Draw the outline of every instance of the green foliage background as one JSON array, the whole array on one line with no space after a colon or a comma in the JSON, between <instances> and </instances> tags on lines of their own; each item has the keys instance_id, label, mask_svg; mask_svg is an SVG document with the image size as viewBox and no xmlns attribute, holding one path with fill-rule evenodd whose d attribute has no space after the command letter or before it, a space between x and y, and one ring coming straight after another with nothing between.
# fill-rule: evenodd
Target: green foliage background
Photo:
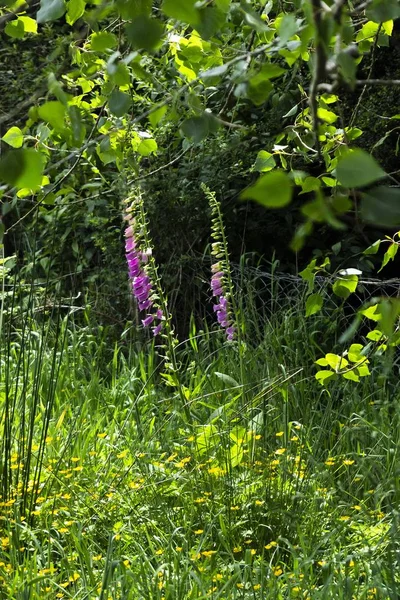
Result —
<instances>
[{"instance_id":1,"label":"green foliage background","mask_svg":"<svg viewBox=\"0 0 400 600\"><path fill-rule=\"evenodd\" d=\"M322 43L326 63L320 84L333 87L339 99L333 104L326 104L320 91L319 109L331 111L317 120L324 158L316 156L315 121L310 113L308 93L320 42L312 49L316 37L312 3L300 3L283 12L280 5L269 2L250 2L156 3L131 1L87 4L81 0L62 2L42 2L36 23L36 8L7 4L3 10L3 51L2 146L5 180L19 188L18 174L7 162L14 151L20 164L24 149L34 148L44 159L47 178L40 183L42 166L27 165L29 171L40 170L31 190L19 189L20 198L3 185L2 207L7 254L18 251L37 279L45 278L49 265L62 283L63 295L96 289L92 299L105 313L117 278L118 288L123 289L119 204L133 186L140 186L144 192L158 259L164 268L167 286L174 291L184 276L187 298L177 300L187 323L193 301L202 302L198 274L208 238L209 213L198 184L204 182L216 191L222 202L235 262L245 249L269 260L278 257L283 271L297 273L316 252L327 252L341 241L340 265L375 240L380 231L361 222L355 197L336 212L340 219L312 204L317 187L323 184L321 200L327 208L342 191L338 186L326 187L321 178L331 176L341 149L340 130L351 125L360 130L355 144L374 153L388 173L397 169L396 87L359 87L355 79L395 76L398 57L397 23L378 25L377 16L397 17L395 3L386 1L350 18L347 4L339 5L337 24L330 23ZM295 198L288 208L269 211L239 200L240 193L255 179L258 152L273 153L271 166L283 166L295 181ZM288 246L288 240L305 219L307 234L299 240L296 259ZM23 134L23 149L12 150L7 142L7 131L17 126ZM127 307L122 301L113 307L123 320ZM346 51L356 43L359 57ZM368 272L373 266L363 260L361 267ZM348 56L345 69L341 56ZM276 143L286 150L274 150Z\"/></svg>"}]
</instances>

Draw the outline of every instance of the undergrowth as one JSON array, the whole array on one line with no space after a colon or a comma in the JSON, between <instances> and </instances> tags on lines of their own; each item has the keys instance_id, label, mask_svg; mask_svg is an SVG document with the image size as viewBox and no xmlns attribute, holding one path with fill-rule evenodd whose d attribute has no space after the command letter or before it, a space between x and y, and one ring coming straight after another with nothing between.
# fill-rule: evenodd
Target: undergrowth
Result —
<instances>
[{"instance_id":1,"label":"undergrowth","mask_svg":"<svg viewBox=\"0 0 400 600\"><path fill-rule=\"evenodd\" d=\"M0 598L39 600L60 598L144 600L338 598L397 598L399 586L399 392L394 374L382 383L378 366L361 383L339 380L327 390L315 381L313 365L335 324L326 313L304 319L301 297L276 301L275 310L255 308L255 291L246 291L246 305L240 309L241 361L237 344L226 343L223 333L214 328L197 330L193 318L189 337L176 347L181 380L179 392L162 377L163 363L153 336L139 338L130 325L119 342L110 347L108 330L93 321L88 309L83 316L53 305L50 313L18 308L17 302L5 311L1 359L1 403Z\"/></svg>"}]
</instances>

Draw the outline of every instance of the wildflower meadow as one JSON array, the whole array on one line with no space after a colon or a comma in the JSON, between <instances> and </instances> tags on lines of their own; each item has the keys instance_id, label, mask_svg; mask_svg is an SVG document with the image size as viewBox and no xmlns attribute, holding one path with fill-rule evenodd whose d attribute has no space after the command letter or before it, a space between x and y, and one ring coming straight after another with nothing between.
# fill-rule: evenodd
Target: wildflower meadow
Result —
<instances>
[{"instance_id":1,"label":"wildflower meadow","mask_svg":"<svg viewBox=\"0 0 400 600\"><path fill-rule=\"evenodd\" d=\"M278 310L256 307L257 278L235 272L231 264L221 209L215 194L205 188L212 215L208 289L212 305L209 319L198 326L192 321L188 339L178 340L157 268L141 195L132 195L123 207L128 287L140 316L137 326L129 325L121 341L109 346L108 333L90 314L62 316L55 306L53 318L38 318L33 297L21 313L16 291L3 305L3 325L6 342L2 347L2 451L0 596L5 599L163 599L396 598L399 584L398 558L399 480L397 448L399 432L397 402L389 384L379 384L379 367L357 385L341 377L329 389L321 386L312 372L325 336L339 325L322 312L306 322L302 305L306 294L276 298ZM137 329L142 332L140 346L135 342Z\"/></svg>"},{"instance_id":2,"label":"wildflower meadow","mask_svg":"<svg viewBox=\"0 0 400 600\"><path fill-rule=\"evenodd\" d=\"M1 67L0 72L0 600L400 600L400 197L399 136L400 0L25 0L0 0Z\"/></svg>"}]
</instances>

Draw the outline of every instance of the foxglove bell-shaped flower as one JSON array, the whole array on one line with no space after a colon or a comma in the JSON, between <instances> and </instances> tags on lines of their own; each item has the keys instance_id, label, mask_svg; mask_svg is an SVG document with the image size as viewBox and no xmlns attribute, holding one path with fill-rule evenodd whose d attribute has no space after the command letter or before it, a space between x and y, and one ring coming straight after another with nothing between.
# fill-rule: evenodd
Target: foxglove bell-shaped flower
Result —
<instances>
[{"instance_id":1,"label":"foxglove bell-shaped flower","mask_svg":"<svg viewBox=\"0 0 400 600\"><path fill-rule=\"evenodd\" d=\"M213 296L216 298L217 302L213 307L214 312L216 312L217 320L220 326L225 329L228 341L233 341L235 333L235 329L230 316L230 309L229 304L224 287L224 273L220 269L219 263L217 266L213 265L213 272L211 280L211 287Z\"/></svg>"},{"instance_id":2,"label":"foxglove bell-shaped flower","mask_svg":"<svg viewBox=\"0 0 400 600\"><path fill-rule=\"evenodd\" d=\"M152 283L146 270L146 266L152 254L151 248L142 249L140 244L135 236L135 219L129 214L124 218L128 221L128 225L125 231L125 248L128 267L129 277L131 281L133 295L140 311L147 311L142 321L144 328L154 325L152 331L154 336L158 335L161 331L163 326L163 312L158 307L154 315L150 313L154 303L152 297Z\"/></svg>"},{"instance_id":3,"label":"foxglove bell-shaped flower","mask_svg":"<svg viewBox=\"0 0 400 600\"><path fill-rule=\"evenodd\" d=\"M230 264L226 238L221 210L215 194L202 183L202 188L208 198L212 214L212 234L211 253L215 260L211 267L212 274L210 286L211 286L212 294L216 301L213 307L215 313L219 324L224 330L228 341L233 341L236 332L232 316L234 311L232 306L233 288L230 271Z\"/></svg>"}]
</instances>

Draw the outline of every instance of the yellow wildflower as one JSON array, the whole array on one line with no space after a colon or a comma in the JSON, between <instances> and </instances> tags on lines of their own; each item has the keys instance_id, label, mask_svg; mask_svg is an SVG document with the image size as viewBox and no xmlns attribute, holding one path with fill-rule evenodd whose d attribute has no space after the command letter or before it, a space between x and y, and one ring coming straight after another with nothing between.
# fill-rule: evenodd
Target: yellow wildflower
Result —
<instances>
[{"instance_id":1,"label":"yellow wildflower","mask_svg":"<svg viewBox=\"0 0 400 600\"><path fill-rule=\"evenodd\" d=\"M276 456L277 455L282 455L286 452L286 448L280 448L275 451Z\"/></svg>"},{"instance_id":2,"label":"yellow wildflower","mask_svg":"<svg viewBox=\"0 0 400 600\"><path fill-rule=\"evenodd\" d=\"M266 545L263 547L268 550L274 547L277 547L278 545L276 541L272 541L270 542Z\"/></svg>"}]
</instances>

